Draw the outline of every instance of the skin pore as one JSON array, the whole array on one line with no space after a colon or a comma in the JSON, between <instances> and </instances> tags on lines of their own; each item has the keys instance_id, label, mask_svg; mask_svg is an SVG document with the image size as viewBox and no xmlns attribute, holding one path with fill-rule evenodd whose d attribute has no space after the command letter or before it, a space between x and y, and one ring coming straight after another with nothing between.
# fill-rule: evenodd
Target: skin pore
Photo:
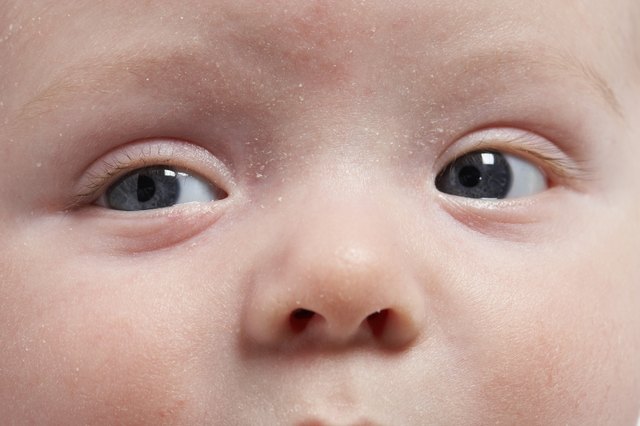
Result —
<instances>
[{"instance_id":1,"label":"skin pore","mask_svg":"<svg viewBox=\"0 0 640 426\"><path fill-rule=\"evenodd\" d=\"M162 0L154 2L34 0L0 2L0 213L0 418L19 424L222 424L260 425L589 424L634 425L640 408L640 220L640 197L635 170L640 148L640 95L634 1L571 0L419 1ZM549 187L542 191L506 200L471 199L442 193L434 186L440 172L456 158L480 148L512 154L540 168ZM104 207L104 195L126 174L148 166L171 166L219 188L220 199L142 211L117 211Z\"/></svg>"}]
</instances>

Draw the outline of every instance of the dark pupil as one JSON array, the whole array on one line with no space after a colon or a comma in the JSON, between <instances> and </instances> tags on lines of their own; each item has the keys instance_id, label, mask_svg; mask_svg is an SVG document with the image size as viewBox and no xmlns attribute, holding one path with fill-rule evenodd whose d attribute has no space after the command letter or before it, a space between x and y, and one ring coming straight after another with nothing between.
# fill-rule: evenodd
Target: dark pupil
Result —
<instances>
[{"instance_id":1,"label":"dark pupil","mask_svg":"<svg viewBox=\"0 0 640 426\"><path fill-rule=\"evenodd\" d=\"M475 167L471 166L465 166L459 171L458 176L460 183L464 186L469 188L477 186L480 182L482 178L481 172Z\"/></svg>"},{"instance_id":2,"label":"dark pupil","mask_svg":"<svg viewBox=\"0 0 640 426\"><path fill-rule=\"evenodd\" d=\"M155 183L152 178L146 175L138 175L137 190L137 197L139 202L146 202L150 200L154 195L156 191Z\"/></svg>"},{"instance_id":3,"label":"dark pupil","mask_svg":"<svg viewBox=\"0 0 640 426\"><path fill-rule=\"evenodd\" d=\"M435 184L437 189L442 192L453 195L471 198L501 199L506 197L512 185L512 174L510 165L504 155L496 151L475 151L462 156L447 165L441 173L437 176Z\"/></svg>"}]
</instances>

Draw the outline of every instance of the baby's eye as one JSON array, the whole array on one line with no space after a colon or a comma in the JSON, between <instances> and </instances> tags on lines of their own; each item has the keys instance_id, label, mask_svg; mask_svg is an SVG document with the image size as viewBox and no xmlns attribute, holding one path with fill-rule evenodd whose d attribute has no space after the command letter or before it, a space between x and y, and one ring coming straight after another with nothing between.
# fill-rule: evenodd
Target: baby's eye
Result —
<instances>
[{"instance_id":1,"label":"baby's eye","mask_svg":"<svg viewBox=\"0 0 640 426\"><path fill-rule=\"evenodd\" d=\"M447 165L438 175L435 182L436 187L439 191L452 195L471 198L494 199L525 197L544 191L548 187L545 175L534 165L530 162L512 155L489 150L478 150L463 155Z\"/></svg>"},{"instance_id":2,"label":"baby's eye","mask_svg":"<svg viewBox=\"0 0 640 426\"><path fill-rule=\"evenodd\" d=\"M212 185L203 178L192 175L187 172L164 166L153 166L138 169L126 175L110 186L104 195L98 200L97 204L111 209L130 211L154 209L168 207L178 204L193 202L208 202L224 198L228 195L222 190Z\"/></svg>"}]
</instances>

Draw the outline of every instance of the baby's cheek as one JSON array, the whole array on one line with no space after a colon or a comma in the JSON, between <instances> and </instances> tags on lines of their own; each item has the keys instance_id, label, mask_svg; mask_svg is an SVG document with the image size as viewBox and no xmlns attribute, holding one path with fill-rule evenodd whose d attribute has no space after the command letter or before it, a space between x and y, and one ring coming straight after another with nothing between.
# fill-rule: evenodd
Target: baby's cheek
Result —
<instances>
[{"instance_id":1,"label":"baby's cheek","mask_svg":"<svg viewBox=\"0 0 640 426\"><path fill-rule=\"evenodd\" d=\"M185 321L175 321L182 303L178 300L173 308L166 297L145 296L146 287L134 277L126 283L121 275L111 275L105 270L102 277L96 276L89 258L83 259L84 267L53 254L47 248L31 246L23 252L2 253L0 296L2 308L0 312L0 341L4 350L0 364L0 418L17 419L38 424L165 424L185 423L193 401L190 388L186 385L189 375L189 360L194 344L186 339ZM20 267L37 264L38 268Z\"/></svg>"},{"instance_id":2,"label":"baby's cheek","mask_svg":"<svg viewBox=\"0 0 640 426\"><path fill-rule=\"evenodd\" d=\"M73 335L62 329L59 344L51 355L61 363L60 379L72 412L76 411L82 421L91 424L173 424L182 418L190 398L182 383L182 379L174 374L175 366L182 361L180 356L171 357L164 346L158 344L156 336L148 336L129 323L106 322L87 329L70 330ZM68 411L59 413L64 421L69 421ZM64 349L76 344L76 350L70 353ZM60 383L54 383L57 389Z\"/></svg>"},{"instance_id":3,"label":"baby's cheek","mask_svg":"<svg viewBox=\"0 0 640 426\"><path fill-rule=\"evenodd\" d=\"M491 350L473 360L478 363L481 379L482 399L491 410L486 416L497 424L516 420L529 424L571 424L572 419L581 418L599 418L605 411L601 400L594 400L594 396L601 395L607 391L600 372L594 376L593 370L598 369L602 354L592 348L585 347L584 342L578 342L569 330L557 330L542 321L528 325L528 331L502 330L501 338Z\"/></svg>"},{"instance_id":4,"label":"baby's cheek","mask_svg":"<svg viewBox=\"0 0 640 426\"><path fill-rule=\"evenodd\" d=\"M494 280L519 291L503 295L496 294L482 325L468 331L476 338L484 338L473 352L470 370L476 372L482 399L488 402L496 422L512 419L536 418L539 424L571 424L578 419L592 419L599 424L630 424L637 415L637 405L640 400L640 368L637 363L637 354L640 350L639 330L640 325L637 313L639 273L632 253L636 252L633 245L625 244L624 231L612 232L611 226L592 225L592 233L561 244L555 249L541 247L538 252L529 255L527 274L517 274L518 263L510 261L502 273L494 275Z\"/></svg>"}]
</instances>

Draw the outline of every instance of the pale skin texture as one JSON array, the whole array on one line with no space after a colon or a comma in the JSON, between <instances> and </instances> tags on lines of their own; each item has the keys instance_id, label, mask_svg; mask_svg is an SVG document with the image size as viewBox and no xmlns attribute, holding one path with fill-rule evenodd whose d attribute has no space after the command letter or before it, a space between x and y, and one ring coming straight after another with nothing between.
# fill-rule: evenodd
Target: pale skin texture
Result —
<instances>
[{"instance_id":1,"label":"pale skin texture","mask_svg":"<svg viewBox=\"0 0 640 426\"><path fill-rule=\"evenodd\" d=\"M636 172L640 150L640 94L633 8L635 1L465 0L389 2L381 1L39 1L0 1L0 295L0 418L14 424L57 424L422 425L427 424L634 425L640 403L640 191ZM473 200L439 193L433 182L442 167L478 143L532 160L547 175L549 190L507 201ZM93 204L119 175L148 164L171 164L194 172L228 192L227 199L132 213L111 211ZM289 318L300 307L316 313L304 328ZM367 317L383 309L389 314L373 331ZM128 161L120 172L110 170L115 158ZM116 175L100 181L100 171Z\"/></svg>"}]
</instances>

